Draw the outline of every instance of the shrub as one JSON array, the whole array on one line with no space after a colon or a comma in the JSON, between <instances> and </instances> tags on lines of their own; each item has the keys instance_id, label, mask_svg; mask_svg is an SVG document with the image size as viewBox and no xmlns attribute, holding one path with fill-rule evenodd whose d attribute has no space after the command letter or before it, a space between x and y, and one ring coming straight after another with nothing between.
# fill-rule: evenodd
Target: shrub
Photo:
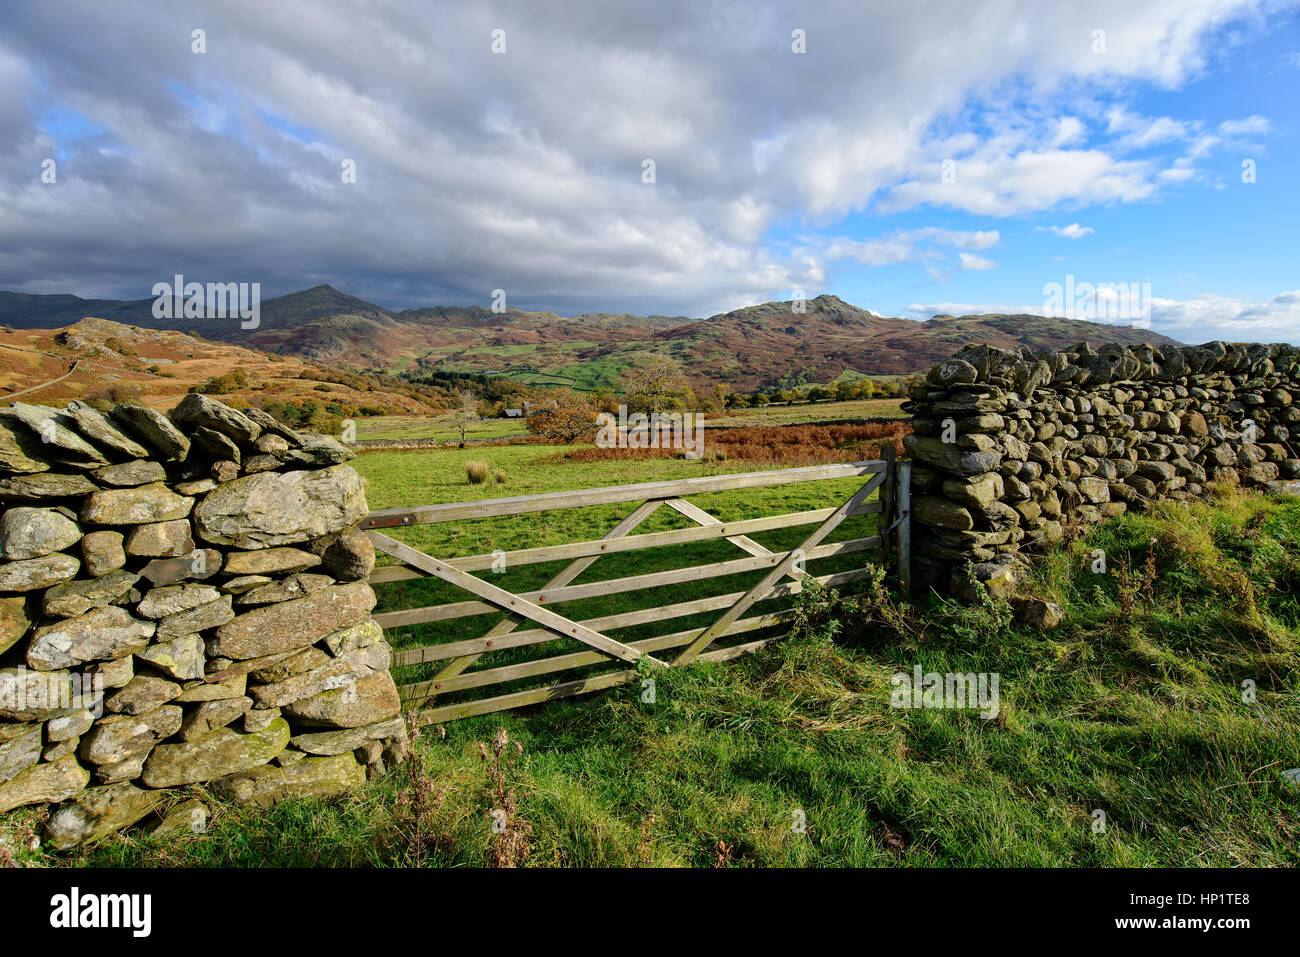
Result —
<instances>
[{"instance_id":1,"label":"shrub","mask_svg":"<svg viewBox=\"0 0 1300 957\"><path fill-rule=\"evenodd\" d=\"M466 471L469 484L481 484L489 477L489 467L487 463L475 460L466 462Z\"/></svg>"}]
</instances>

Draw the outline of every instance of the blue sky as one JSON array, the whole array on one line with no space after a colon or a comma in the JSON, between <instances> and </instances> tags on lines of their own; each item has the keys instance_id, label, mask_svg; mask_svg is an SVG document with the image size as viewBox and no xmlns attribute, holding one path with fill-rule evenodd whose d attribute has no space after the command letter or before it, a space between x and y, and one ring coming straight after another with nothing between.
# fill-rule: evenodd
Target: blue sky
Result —
<instances>
[{"instance_id":1,"label":"blue sky","mask_svg":"<svg viewBox=\"0 0 1300 957\"><path fill-rule=\"evenodd\" d=\"M177 272L201 281L259 281L267 297L324 282L390 307L489 302L496 288L517 308L706 315L758 302L829 292L885 315L1044 310L1046 283L1149 283L1150 308L1136 320L1182 340L1299 340L1300 7L1292 0L1129 0L898 3L668 0L652 7L549 0L446 9L393 1L358 12L345 2L140 3L119 11L89 0L9 4L0 11L0 133L11 148L0 156L0 289L136 298ZM46 159L57 162L57 183L41 179ZM1242 160L1255 163L1255 183L1242 183ZM507 36L505 52L491 49L493 30ZM642 180L645 159L655 162L654 182Z\"/></svg>"}]
</instances>

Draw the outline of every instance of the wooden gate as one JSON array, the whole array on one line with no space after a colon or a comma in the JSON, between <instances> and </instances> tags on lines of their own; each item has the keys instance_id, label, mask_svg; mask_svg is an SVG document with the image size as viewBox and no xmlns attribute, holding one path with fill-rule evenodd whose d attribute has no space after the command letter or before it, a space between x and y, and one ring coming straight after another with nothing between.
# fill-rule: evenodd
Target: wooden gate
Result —
<instances>
[{"instance_id":1,"label":"wooden gate","mask_svg":"<svg viewBox=\"0 0 1300 957\"><path fill-rule=\"evenodd\" d=\"M399 648L394 654L394 669L425 671L426 679L399 684L405 707L417 709L421 724L447 721L605 689L634 680L648 668L679 666L698 660L726 660L757 649L780 635L716 647L720 638L764 630L790 620L793 608L742 617L757 603L800 593L808 562L853 552L879 550L881 566L893 564L904 586L908 585L907 462L895 463L893 445L885 445L881 460L704 477L371 512L361 523L377 549L401 563L376 568L369 579L374 585L424 578L437 578L470 595L470 600L379 613L374 617L386 630L506 612L478 637ZM640 504L600 538L555 545L446 558L428 555L381 530L633 502ZM838 506L725 522L685 499L705 493L764 488L864 476L868 480ZM552 609L561 604L763 570L767 573L745 590L576 620ZM601 556L723 539L745 554L740 558L611 579L575 583ZM515 593L473 573L555 561L569 562L540 588ZM610 636L612 631L715 612L710 624L625 642ZM463 692L580 670L582 677L469 700ZM752 539L751 534L814 525L795 548L774 551ZM876 514L876 534L827 544L826 538L848 518ZM694 523L680 529L630 534L658 509L668 508ZM829 587L861 579L870 574L862 563L855 568L813 577ZM519 658L519 650L549 645L541 656L499 665L485 656ZM596 666L621 663L633 666L600 671ZM462 699L445 704L448 694Z\"/></svg>"}]
</instances>

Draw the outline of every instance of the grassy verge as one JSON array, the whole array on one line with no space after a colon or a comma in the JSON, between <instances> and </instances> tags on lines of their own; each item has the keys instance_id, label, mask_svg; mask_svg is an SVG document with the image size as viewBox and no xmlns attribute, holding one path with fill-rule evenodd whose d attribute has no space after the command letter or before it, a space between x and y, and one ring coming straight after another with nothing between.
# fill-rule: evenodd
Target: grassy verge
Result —
<instances>
[{"instance_id":1,"label":"grassy verge","mask_svg":"<svg viewBox=\"0 0 1300 957\"><path fill-rule=\"evenodd\" d=\"M638 687L423 731L418 765L399 768L338 801L290 801L267 811L218 805L207 834L165 841L121 835L67 857L28 859L91 865L265 865L922 866L1271 866L1300 864L1300 793L1281 773L1300 764L1300 501L1233 493L1216 501L1120 518L1041 560L1031 588L1067 608L1066 622L1046 635L1016 625L1000 602L964 609L936 600L904 606L871 591L809 598L792 637L746 659L660 675L652 704ZM993 721L966 710L890 708L890 675L919 665L926 671L992 672L1000 676L1000 713ZM493 809L507 809L504 832L493 831ZM1106 553L1108 574L1092 572L1098 548Z\"/></svg>"}]
</instances>

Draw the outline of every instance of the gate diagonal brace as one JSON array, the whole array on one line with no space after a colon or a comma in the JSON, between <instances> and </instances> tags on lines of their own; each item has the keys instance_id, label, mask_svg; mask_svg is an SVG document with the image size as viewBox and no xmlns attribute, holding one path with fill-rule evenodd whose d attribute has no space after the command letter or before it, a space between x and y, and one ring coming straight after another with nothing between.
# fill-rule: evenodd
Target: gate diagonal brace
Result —
<instances>
[{"instance_id":1,"label":"gate diagonal brace","mask_svg":"<svg viewBox=\"0 0 1300 957\"><path fill-rule=\"evenodd\" d=\"M427 555L377 531L371 530L366 532L376 547L403 562L512 612L532 620L564 637L572 637L614 657L635 664L643 657L660 667L666 667L665 663L634 648L602 634Z\"/></svg>"},{"instance_id":2,"label":"gate diagonal brace","mask_svg":"<svg viewBox=\"0 0 1300 957\"><path fill-rule=\"evenodd\" d=\"M604 535L602 541L623 538L640 525L659 508L663 500L649 500L641 504ZM451 661L424 684L427 694L419 699L422 703L429 701L438 694L434 689L440 682L460 674L482 657L482 652L462 656ZM543 586L542 592L563 587L571 583L601 556L588 556L573 561ZM516 613L511 613L498 621L482 638L499 638L514 631L526 618Z\"/></svg>"}]
</instances>

